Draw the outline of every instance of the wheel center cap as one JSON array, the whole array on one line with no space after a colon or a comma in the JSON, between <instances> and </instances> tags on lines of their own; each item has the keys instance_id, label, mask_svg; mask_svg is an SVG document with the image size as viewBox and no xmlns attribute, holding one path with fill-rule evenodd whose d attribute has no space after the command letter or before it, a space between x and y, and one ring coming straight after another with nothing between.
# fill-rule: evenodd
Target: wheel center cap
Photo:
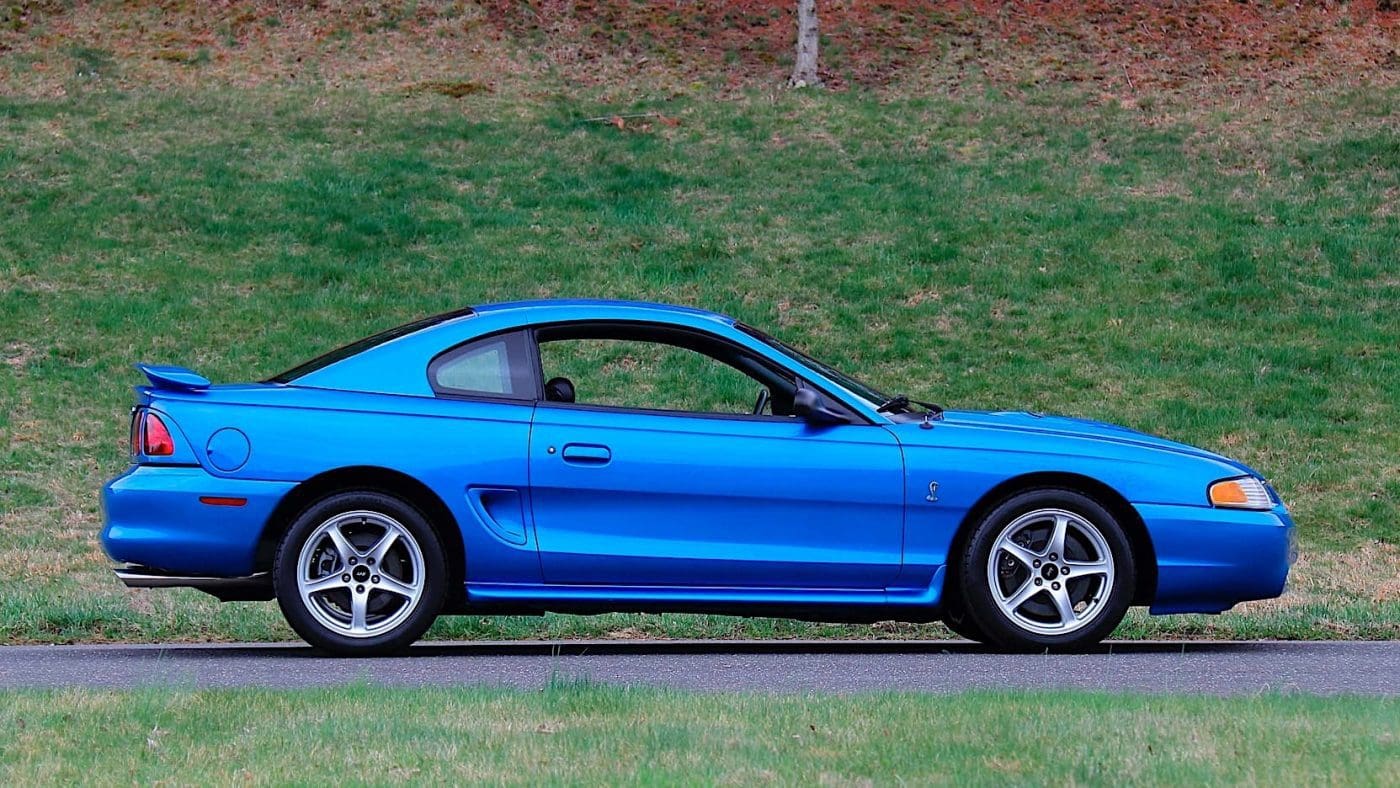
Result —
<instances>
[{"instance_id":1,"label":"wheel center cap","mask_svg":"<svg viewBox=\"0 0 1400 788\"><path fill-rule=\"evenodd\" d=\"M359 582L363 582L370 578L371 572L366 566L361 565L354 568L352 575L355 581Z\"/></svg>"},{"instance_id":2,"label":"wheel center cap","mask_svg":"<svg viewBox=\"0 0 1400 788\"><path fill-rule=\"evenodd\" d=\"M1047 580L1055 580L1059 573L1059 571L1056 565L1047 563L1043 567L1041 571L1043 577Z\"/></svg>"}]
</instances>

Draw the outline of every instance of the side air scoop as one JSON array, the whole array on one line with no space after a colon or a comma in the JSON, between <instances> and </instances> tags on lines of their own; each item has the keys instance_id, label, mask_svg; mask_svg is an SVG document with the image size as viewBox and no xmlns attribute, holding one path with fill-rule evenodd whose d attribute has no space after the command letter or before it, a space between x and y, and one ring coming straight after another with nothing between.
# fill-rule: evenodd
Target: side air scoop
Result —
<instances>
[{"instance_id":1,"label":"side air scoop","mask_svg":"<svg viewBox=\"0 0 1400 788\"><path fill-rule=\"evenodd\" d=\"M208 379L188 369L176 366L166 366L137 363L135 367L147 376L153 386L158 389L184 391L201 391L206 389L212 384Z\"/></svg>"}]
</instances>

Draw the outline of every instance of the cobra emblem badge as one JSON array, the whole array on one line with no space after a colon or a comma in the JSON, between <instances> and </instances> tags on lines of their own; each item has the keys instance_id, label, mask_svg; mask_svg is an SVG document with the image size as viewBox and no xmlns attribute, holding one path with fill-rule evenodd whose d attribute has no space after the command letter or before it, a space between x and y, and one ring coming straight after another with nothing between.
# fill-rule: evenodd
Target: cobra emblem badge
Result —
<instances>
[{"instance_id":1,"label":"cobra emblem badge","mask_svg":"<svg viewBox=\"0 0 1400 788\"><path fill-rule=\"evenodd\" d=\"M937 492L940 484L936 481L931 481L928 485L928 494L926 497L926 501L931 502L938 502Z\"/></svg>"}]
</instances>

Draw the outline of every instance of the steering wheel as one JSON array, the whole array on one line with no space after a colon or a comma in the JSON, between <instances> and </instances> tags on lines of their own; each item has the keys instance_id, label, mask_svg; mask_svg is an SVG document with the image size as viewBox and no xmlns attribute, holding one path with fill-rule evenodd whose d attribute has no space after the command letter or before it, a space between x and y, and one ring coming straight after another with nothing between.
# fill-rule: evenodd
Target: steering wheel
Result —
<instances>
[{"instance_id":1,"label":"steering wheel","mask_svg":"<svg viewBox=\"0 0 1400 788\"><path fill-rule=\"evenodd\" d=\"M765 408L769 403L770 399L770 391L766 388L762 388L759 392L753 411L753 415L762 415Z\"/></svg>"}]
</instances>

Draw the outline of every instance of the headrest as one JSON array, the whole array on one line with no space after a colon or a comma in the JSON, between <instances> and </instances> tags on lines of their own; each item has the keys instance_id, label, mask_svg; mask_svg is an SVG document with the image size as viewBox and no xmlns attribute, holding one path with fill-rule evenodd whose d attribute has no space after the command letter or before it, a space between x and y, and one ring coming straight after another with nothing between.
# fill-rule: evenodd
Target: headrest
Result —
<instances>
[{"instance_id":1,"label":"headrest","mask_svg":"<svg viewBox=\"0 0 1400 788\"><path fill-rule=\"evenodd\" d=\"M555 377L545 383L545 397L547 401L571 403L575 402L575 389L573 384L567 377Z\"/></svg>"}]
</instances>

